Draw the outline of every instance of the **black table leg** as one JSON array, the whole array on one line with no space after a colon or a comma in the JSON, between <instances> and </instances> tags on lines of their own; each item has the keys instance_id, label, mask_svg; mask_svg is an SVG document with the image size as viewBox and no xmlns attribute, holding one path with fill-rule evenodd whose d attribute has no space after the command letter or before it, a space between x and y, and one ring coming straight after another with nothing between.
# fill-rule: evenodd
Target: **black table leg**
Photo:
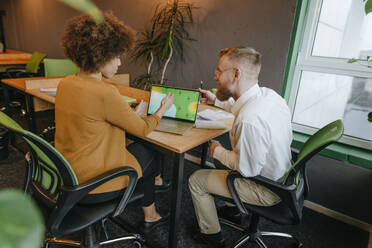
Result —
<instances>
[{"instance_id":1,"label":"black table leg","mask_svg":"<svg viewBox=\"0 0 372 248\"><path fill-rule=\"evenodd\" d=\"M5 108L5 113L11 117L12 115L12 111L10 105L9 89L8 88L5 84L2 83L2 87L4 99L5 106L6 110Z\"/></svg>"},{"instance_id":2,"label":"black table leg","mask_svg":"<svg viewBox=\"0 0 372 248\"><path fill-rule=\"evenodd\" d=\"M35 117L34 114L35 114L34 109L33 99L32 95L26 94L26 99L27 109L28 117L29 127L33 133L37 134L36 123Z\"/></svg>"},{"instance_id":3,"label":"black table leg","mask_svg":"<svg viewBox=\"0 0 372 248\"><path fill-rule=\"evenodd\" d=\"M1 84L4 98L5 110L4 112L10 117L12 118L13 112L12 114L12 110L10 106L10 102L9 91L8 87L4 84L3 83ZM15 139L14 132L10 132L10 145L11 143L14 147L15 141Z\"/></svg>"},{"instance_id":4,"label":"black table leg","mask_svg":"<svg viewBox=\"0 0 372 248\"><path fill-rule=\"evenodd\" d=\"M201 161L201 167L206 167L206 163L207 155L209 144L207 141L206 143L202 144L202 148Z\"/></svg>"},{"instance_id":5,"label":"black table leg","mask_svg":"<svg viewBox=\"0 0 372 248\"><path fill-rule=\"evenodd\" d=\"M171 210L171 214L169 234L168 247L176 248L178 239L177 240L178 231L178 227L180 223L180 215L181 205L182 193L182 189L184 166L184 153L180 154L176 154L175 157L173 171L173 179L172 177L173 183L172 187Z\"/></svg>"}]
</instances>

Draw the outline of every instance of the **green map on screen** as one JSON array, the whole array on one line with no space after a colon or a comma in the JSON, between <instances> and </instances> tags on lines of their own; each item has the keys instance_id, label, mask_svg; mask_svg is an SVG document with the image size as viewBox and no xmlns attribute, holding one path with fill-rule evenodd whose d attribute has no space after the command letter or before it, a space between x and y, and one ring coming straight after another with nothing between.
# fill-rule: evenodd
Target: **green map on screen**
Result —
<instances>
[{"instance_id":1,"label":"green map on screen","mask_svg":"<svg viewBox=\"0 0 372 248\"><path fill-rule=\"evenodd\" d=\"M199 93L198 91L182 89L163 87L165 86L152 86L151 94L149 103L148 114L152 114L156 112L160 106L161 100L165 97L168 92L172 93L175 95L173 104L170 109L166 112L164 116L169 117L186 120L194 121L196 117L197 108L199 99Z\"/></svg>"}]
</instances>

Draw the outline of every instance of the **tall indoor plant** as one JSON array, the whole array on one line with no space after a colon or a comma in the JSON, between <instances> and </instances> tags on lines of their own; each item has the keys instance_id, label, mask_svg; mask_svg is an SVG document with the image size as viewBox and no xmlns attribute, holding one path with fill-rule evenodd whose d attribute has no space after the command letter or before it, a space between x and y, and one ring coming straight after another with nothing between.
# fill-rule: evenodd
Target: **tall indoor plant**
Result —
<instances>
[{"instance_id":1,"label":"tall indoor plant","mask_svg":"<svg viewBox=\"0 0 372 248\"><path fill-rule=\"evenodd\" d=\"M141 36L137 43L133 53L133 57L134 61L145 61L147 64L147 71L145 75L141 76L135 81L135 86L147 89L154 83L157 82L161 84L165 84L165 79L166 71L171 60L178 56L184 62L184 55L185 41L193 41L187 29L187 26L194 23L193 12L195 6L185 0L171 0L163 4L158 5L151 20L151 27L148 27L140 33ZM160 81L155 80L152 72L154 63L155 61L161 70Z\"/></svg>"}]
</instances>

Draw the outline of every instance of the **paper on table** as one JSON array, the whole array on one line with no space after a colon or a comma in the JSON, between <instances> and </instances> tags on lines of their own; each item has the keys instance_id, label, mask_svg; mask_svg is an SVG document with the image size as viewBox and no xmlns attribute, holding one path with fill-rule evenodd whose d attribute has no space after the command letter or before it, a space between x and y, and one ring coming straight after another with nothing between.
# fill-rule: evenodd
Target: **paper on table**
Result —
<instances>
[{"instance_id":1,"label":"paper on table","mask_svg":"<svg viewBox=\"0 0 372 248\"><path fill-rule=\"evenodd\" d=\"M45 79L39 79L25 80L25 84L26 90L41 88L57 88L59 83L63 78L53 78L51 79L47 78Z\"/></svg>"},{"instance_id":2,"label":"paper on table","mask_svg":"<svg viewBox=\"0 0 372 248\"><path fill-rule=\"evenodd\" d=\"M218 120L223 119L234 118L234 115L230 113L226 112L222 110L216 110L216 111L208 109L205 109L205 110L198 112L197 116L203 119L208 120Z\"/></svg>"},{"instance_id":3,"label":"paper on table","mask_svg":"<svg viewBox=\"0 0 372 248\"><path fill-rule=\"evenodd\" d=\"M56 92L57 90L57 88L40 88L40 92Z\"/></svg>"},{"instance_id":4,"label":"paper on table","mask_svg":"<svg viewBox=\"0 0 372 248\"><path fill-rule=\"evenodd\" d=\"M126 96L122 95L122 97L126 102L131 103L138 101L134 98L133 98Z\"/></svg>"},{"instance_id":5,"label":"paper on table","mask_svg":"<svg viewBox=\"0 0 372 248\"><path fill-rule=\"evenodd\" d=\"M223 122L219 121L201 120L196 120L195 125L196 128L207 129L224 129L228 128L226 126Z\"/></svg>"}]
</instances>

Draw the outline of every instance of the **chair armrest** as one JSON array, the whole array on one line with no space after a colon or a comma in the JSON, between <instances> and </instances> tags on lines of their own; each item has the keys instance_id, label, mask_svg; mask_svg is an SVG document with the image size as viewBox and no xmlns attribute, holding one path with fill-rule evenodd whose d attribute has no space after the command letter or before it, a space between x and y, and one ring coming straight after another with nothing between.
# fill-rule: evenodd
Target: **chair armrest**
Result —
<instances>
[{"instance_id":1,"label":"chair armrest","mask_svg":"<svg viewBox=\"0 0 372 248\"><path fill-rule=\"evenodd\" d=\"M125 207L136 185L138 176L137 172L134 168L127 166L122 166L124 167L119 167L106 172L96 177L91 179L84 183L77 186L63 186L61 189L61 194L57 202L57 206L53 215L58 215L56 223L59 223L71 208L72 208L83 198L90 192L101 185L115 178L122 176L129 176L130 180L127 189L124 194L115 211L114 216L116 216L121 213Z\"/></svg>"},{"instance_id":2,"label":"chair armrest","mask_svg":"<svg viewBox=\"0 0 372 248\"><path fill-rule=\"evenodd\" d=\"M4 71L9 72L18 72L19 71L26 72L25 68L23 67L10 67L8 68Z\"/></svg>"},{"instance_id":3,"label":"chair armrest","mask_svg":"<svg viewBox=\"0 0 372 248\"><path fill-rule=\"evenodd\" d=\"M297 158L299 153L299 149L292 147L291 148L292 161L297 161Z\"/></svg>"},{"instance_id":4,"label":"chair armrest","mask_svg":"<svg viewBox=\"0 0 372 248\"><path fill-rule=\"evenodd\" d=\"M258 184L259 184L269 189L274 193L278 195L280 198L284 200L284 199L288 198L288 192L291 191L295 191L296 187L296 185L283 185L277 182L261 176L249 177L245 177L238 172L236 171L231 171L227 177L226 181L227 181L228 188L236 205L242 213L248 214L248 212L241 201L234 184L235 179L239 178L243 178L251 180Z\"/></svg>"}]
</instances>

